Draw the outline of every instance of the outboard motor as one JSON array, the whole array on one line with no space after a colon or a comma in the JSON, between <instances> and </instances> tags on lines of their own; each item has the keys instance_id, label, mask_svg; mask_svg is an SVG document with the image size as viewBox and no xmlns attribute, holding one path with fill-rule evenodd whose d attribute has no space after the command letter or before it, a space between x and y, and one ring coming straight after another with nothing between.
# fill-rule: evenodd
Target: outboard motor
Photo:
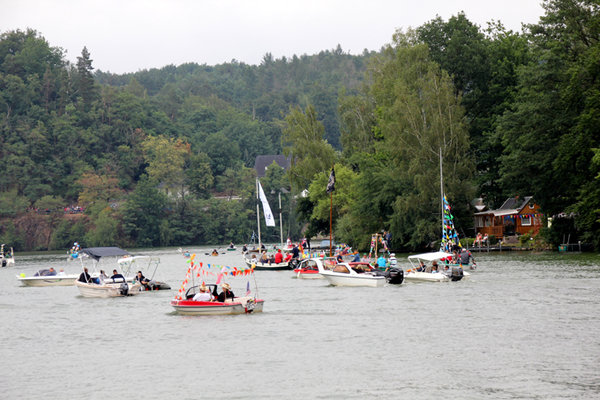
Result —
<instances>
[{"instance_id":1,"label":"outboard motor","mask_svg":"<svg viewBox=\"0 0 600 400\"><path fill-rule=\"evenodd\" d=\"M2 267L6 267L7 263L6 259L2 259Z\"/></svg>"},{"instance_id":2,"label":"outboard motor","mask_svg":"<svg viewBox=\"0 0 600 400\"><path fill-rule=\"evenodd\" d=\"M126 296L128 295L129 287L127 283L125 282L123 282L120 287L120 294L124 296Z\"/></svg>"},{"instance_id":3,"label":"outboard motor","mask_svg":"<svg viewBox=\"0 0 600 400\"><path fill-rule=\"evenodd\" d=\"M390 269L387 274L386 278L388 283L393 284L400 284L403 282L404 278L404 272L402 269L398 268L390 268Z\"/></svg>"},{"instance_id":4,"label":"outboard motor","mask_svg":"<svg viewBox=\"0 0 600 400\"><path fill-rule=\"evenodd\" d=\"M452 268L450 277L451 281L460 281L464 276L463 270L462 267L458 266L453 266Z\"/></svg>"}]
</instances>

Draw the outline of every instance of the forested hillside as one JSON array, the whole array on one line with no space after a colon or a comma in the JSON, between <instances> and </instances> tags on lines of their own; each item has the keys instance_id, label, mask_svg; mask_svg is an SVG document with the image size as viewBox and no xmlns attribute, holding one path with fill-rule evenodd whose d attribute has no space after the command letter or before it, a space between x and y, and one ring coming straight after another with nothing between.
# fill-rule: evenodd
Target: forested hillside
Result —
<instances>
[{"instance_id":1,"label":"forested hillside","mask_svg":"<svg viewBox=\"0 0 600 400\"><path fill-rule=\"evenodd\" d=\"M94 70L93 49L84 48L75 65L68 63L59 44L50 44L36 30L3 32L0 36L0 164L4 173L0 185L0 240L19 250L63 249L76 240L86 245L155 246L247 242L256 229L254 163L257 155L285 153L293 162L287 175L274 164L261 181L277 216L276 196L281 193L285 235L298 238L303 227L309 236L329 231L329 200L324 191L331 166L335 165L338 182L334 196L334 229L337 240L365 248L372 232L390 230L397 250L424 248L439 238L439 149L444 159L444 182L461 233L472 234L472 199L481 196L490 207L498 206L510 195L533 196L553 225L540 233L547 242L557 244L565 233L600 248L600 137L599 128L600 20L598 4L590 0L546 0L543 19L519 33L507 30L498 22L480 28L460 13L446 21L438 17L416 28L390 32L390 43L377 52L351 55L338 48L317 54L275 59L267 53L259 66L235 62L212 66L191 63L117 75ZM279 241L279 231L262 227L264 241ZM309 197L296 196L306 188Z\"/></svg>"}]
</instances>

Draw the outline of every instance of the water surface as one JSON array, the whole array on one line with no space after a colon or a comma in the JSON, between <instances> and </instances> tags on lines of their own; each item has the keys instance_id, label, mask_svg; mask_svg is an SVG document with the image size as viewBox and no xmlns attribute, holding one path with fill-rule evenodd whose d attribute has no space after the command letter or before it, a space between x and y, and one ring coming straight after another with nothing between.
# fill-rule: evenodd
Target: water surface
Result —
<instances>
[{"instance_id":1,"label":"water surface","mask_svg":"<svg viewBox=\"0 0 600 400\"><path fill-rule=\"evenodd\" d=\"M2 320L0 398L13 399L117 398L178 399L220 398L239 399L311 398L318 399L429 399L450 398L473 399L584 399L600 397L600 312L600 256L593 254L537 254L527 253L475 254L480 267L468 281L441 283L410 283L380 288L341 288L328 286L325 280L296 280L291 271L256 271L259 296L266 300L263 314L231 316L187 317L175 315L169 304L184 278L189 264L174 248L134 252L162 257L158 275L175 289L113 300L81 298L76 287L22 288L14 275L22 273L29 275L42 268L65 269L68 274L81 271L77 262L67 262L65 255L16 255L16 267L0 268L0 309ZM240 252L228 252L217 257L207 256L208 248L192 248L201 262L220 265L243 266ZM235 293L244 294L248 277L229 279ZM115 260L108 260L105 270L112 270Z\"/></svg>"}]
</instances>

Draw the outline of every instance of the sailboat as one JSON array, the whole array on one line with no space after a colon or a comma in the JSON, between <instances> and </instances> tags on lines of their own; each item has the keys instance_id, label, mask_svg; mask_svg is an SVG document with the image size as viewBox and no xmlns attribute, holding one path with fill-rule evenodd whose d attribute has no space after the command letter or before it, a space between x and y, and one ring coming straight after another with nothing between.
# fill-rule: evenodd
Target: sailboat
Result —
<instances>
[{"instance_id":1,"label":"sailboat","mask_svg":"<svg viewBox=\"0 0 600 400\"><path fill-rule=\"evenodd\" d=\"M454 217L451 213L451 208L444 193L443 178L442 149L440 148L439 156L440 160L440 182L442 237L439 251L408 256L412 268L406 271L404 278L408 281L438 282L447 281L458 281L471 274L463 271L462 266L455 264L450 264L453 257L452 251L455 246L461 247L453 221ZM428 266L428 261L433 264Z\"/></svg>"},{"instance_id":2,"label":"sailboat","mask_svg":"<svg viewBox=\"0 0 600 400\"><path fill-rule=\"evenodd\" d=\"M266 226L275 226L275 221L267 199L258 178L256 180L257 204L256 203L257 211L258 248L258 249L262 249L260 217L260 209L259 200L263 206L263 210L265 218ZM245 261L248 266L253 266L254 264L256 270L285 270L290 269L289 263L286 260L279 263L271 262L261 262L259 257L255 254L252 254L249 259L247 253L245 256Z\"/></svg>"}]
</instances>

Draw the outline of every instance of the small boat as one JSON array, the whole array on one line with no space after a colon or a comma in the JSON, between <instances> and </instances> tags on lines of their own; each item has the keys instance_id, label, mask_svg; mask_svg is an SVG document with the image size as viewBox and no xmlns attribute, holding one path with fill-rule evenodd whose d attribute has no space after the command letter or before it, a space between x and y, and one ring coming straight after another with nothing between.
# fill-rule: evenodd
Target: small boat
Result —
<instances>
[{"instance_id":1,"label":"small boat","mask_svg":"<svg viewBox=\"0 0 600 400\"><path fill-rule=\"evenodd\" d=\"M102 279L100 278L93 278L88 281L81 281L81 276L74 283L83 297L98 297L103 298L128 296L137 294L145 291L144 285L137 281L132 280L132 278L125 278L121 273L119 277ZM102 257L130 257L130 253L117 247L96 247L94 248L88 248L80 250L80 255L85 254L95 260L94 268L95 270ZM82 269L87 270L82 262ZM121 269L121 264L117 263L118 268Z\"/></svg>"},{"instance_id":2,"label":"small boat","mask_svg":"<svg viewBox=\"0 0 600 400\"><path fill-rule=\"evenodd\" d=\"M245 262L248 267L250 267L254 265L256 270L287 270L292 269L290 262L284 261L280 263L275 263L261 262L256 258L245 258Z\"/></svg>"},{"instance_id":3,"label":"small boat","mask_svg":"<svg viewBox=\"0 0 600 400\"><path fill-rule=\"evenodd\" d=\"M189 251L187 250L184 251L182 248L179 248L178 250L182 255L182 256L186 258L190 258L190 254L191 255Z\"/></svg>"},{"instance_id":4,"label":"small boat","mask_svg":"<svg viewBox=\"0 0 600 400\"><path fill-rule=\"evenodd\" d=\"M72 286L79 276L80 275L74 274L68 274L60 273L48 274L45 272L51 270L41 270L33 276L28 277L23 273L16 276L17 280L22 283L23 286L31 286L35 287L52 286Z\"/></svg>"},{"instance_id":5,"label":"small boat","mask_svg":"<svg viewBox=\"0 0 600 400\"><path fill-rule=\"evenodd\" d=\"M160 258L142 255L138 256L134 256L124 257L118 260L117 262L126 277L135 274L135 270L143 271L149 278L147 284L143 284L139 291L171 290L171 287L166 283L155 279L156 272L160 263Z\"/></svg>"},{"instance_id":6,"label":"small boat","mask_svg":"<svg viewBox=\"0 0 600 400\"><path fill-rule=\"evenodd\" d=\"M323 277L320 273L320 269L332 269L337 263L336 259L332 257L322 258L324 257L315 257L302 260L298 266L298 267L294 269L295 277L299 279L323 279Z\"/></svg>"},{"instance_id":7,"label":"small boat","mask_svg":"<svg viewBox=\"0 0 600 400\"><path fill-rule=\"evenodd\" d=\"M448 265L439 261L453 256L452 254L441 251L412 255L408 257L412 267L403 274L406 281L437 282L458 281L464 278L468 278L470 274L464 271L460 266L454 265ZM425 266L426 262L435 263L442 271L437 271L431 266Z\"/></svg>"},{"instance_id":8,"label":"small boat","mask_svg":"<svg viewBox=\"0 0 600 400\"><path fill-rule=\"evenodd\" d=\"M5 248L5 244L1 244L0 247L0 265L1 267L5 267L10 266L15 264L14 256L14 252L12 247L11 246L10 251L5 253L4 246Z\"/></svg>"},{"instance_id":9,"label":"small boat","mask_svg":"<svg viewBox=\"0 0 600 400\"><path fill-rule=\"evenodd\" d=\"M196 301L192 300L195 294L198 293L200 284L189 288L186 292L184 299L172 299L171 304L177 314L186 315L229 315L244 314L263 311L264 300L255 298L250 296L236 297L233 299L228 299L224 302L212 301ZM205 286L210 289L213 294L216 294L217 284L209 284Z\"/></svg>"},{"instance_id":10,"label":"small boat","mask_svg":"<svg viewBox=\"0 0 600 400\"><path fill-rule=\"evenodd\" d=\"M357 286L378 287L382 287L386 281L386 278L382 272L376 269L366 262L353 262L349 263L339 263L333 267L333 270L323 269L319 271L322 276L329 281L330 284L336 286Z\"/></svg>"}]
</instances>

